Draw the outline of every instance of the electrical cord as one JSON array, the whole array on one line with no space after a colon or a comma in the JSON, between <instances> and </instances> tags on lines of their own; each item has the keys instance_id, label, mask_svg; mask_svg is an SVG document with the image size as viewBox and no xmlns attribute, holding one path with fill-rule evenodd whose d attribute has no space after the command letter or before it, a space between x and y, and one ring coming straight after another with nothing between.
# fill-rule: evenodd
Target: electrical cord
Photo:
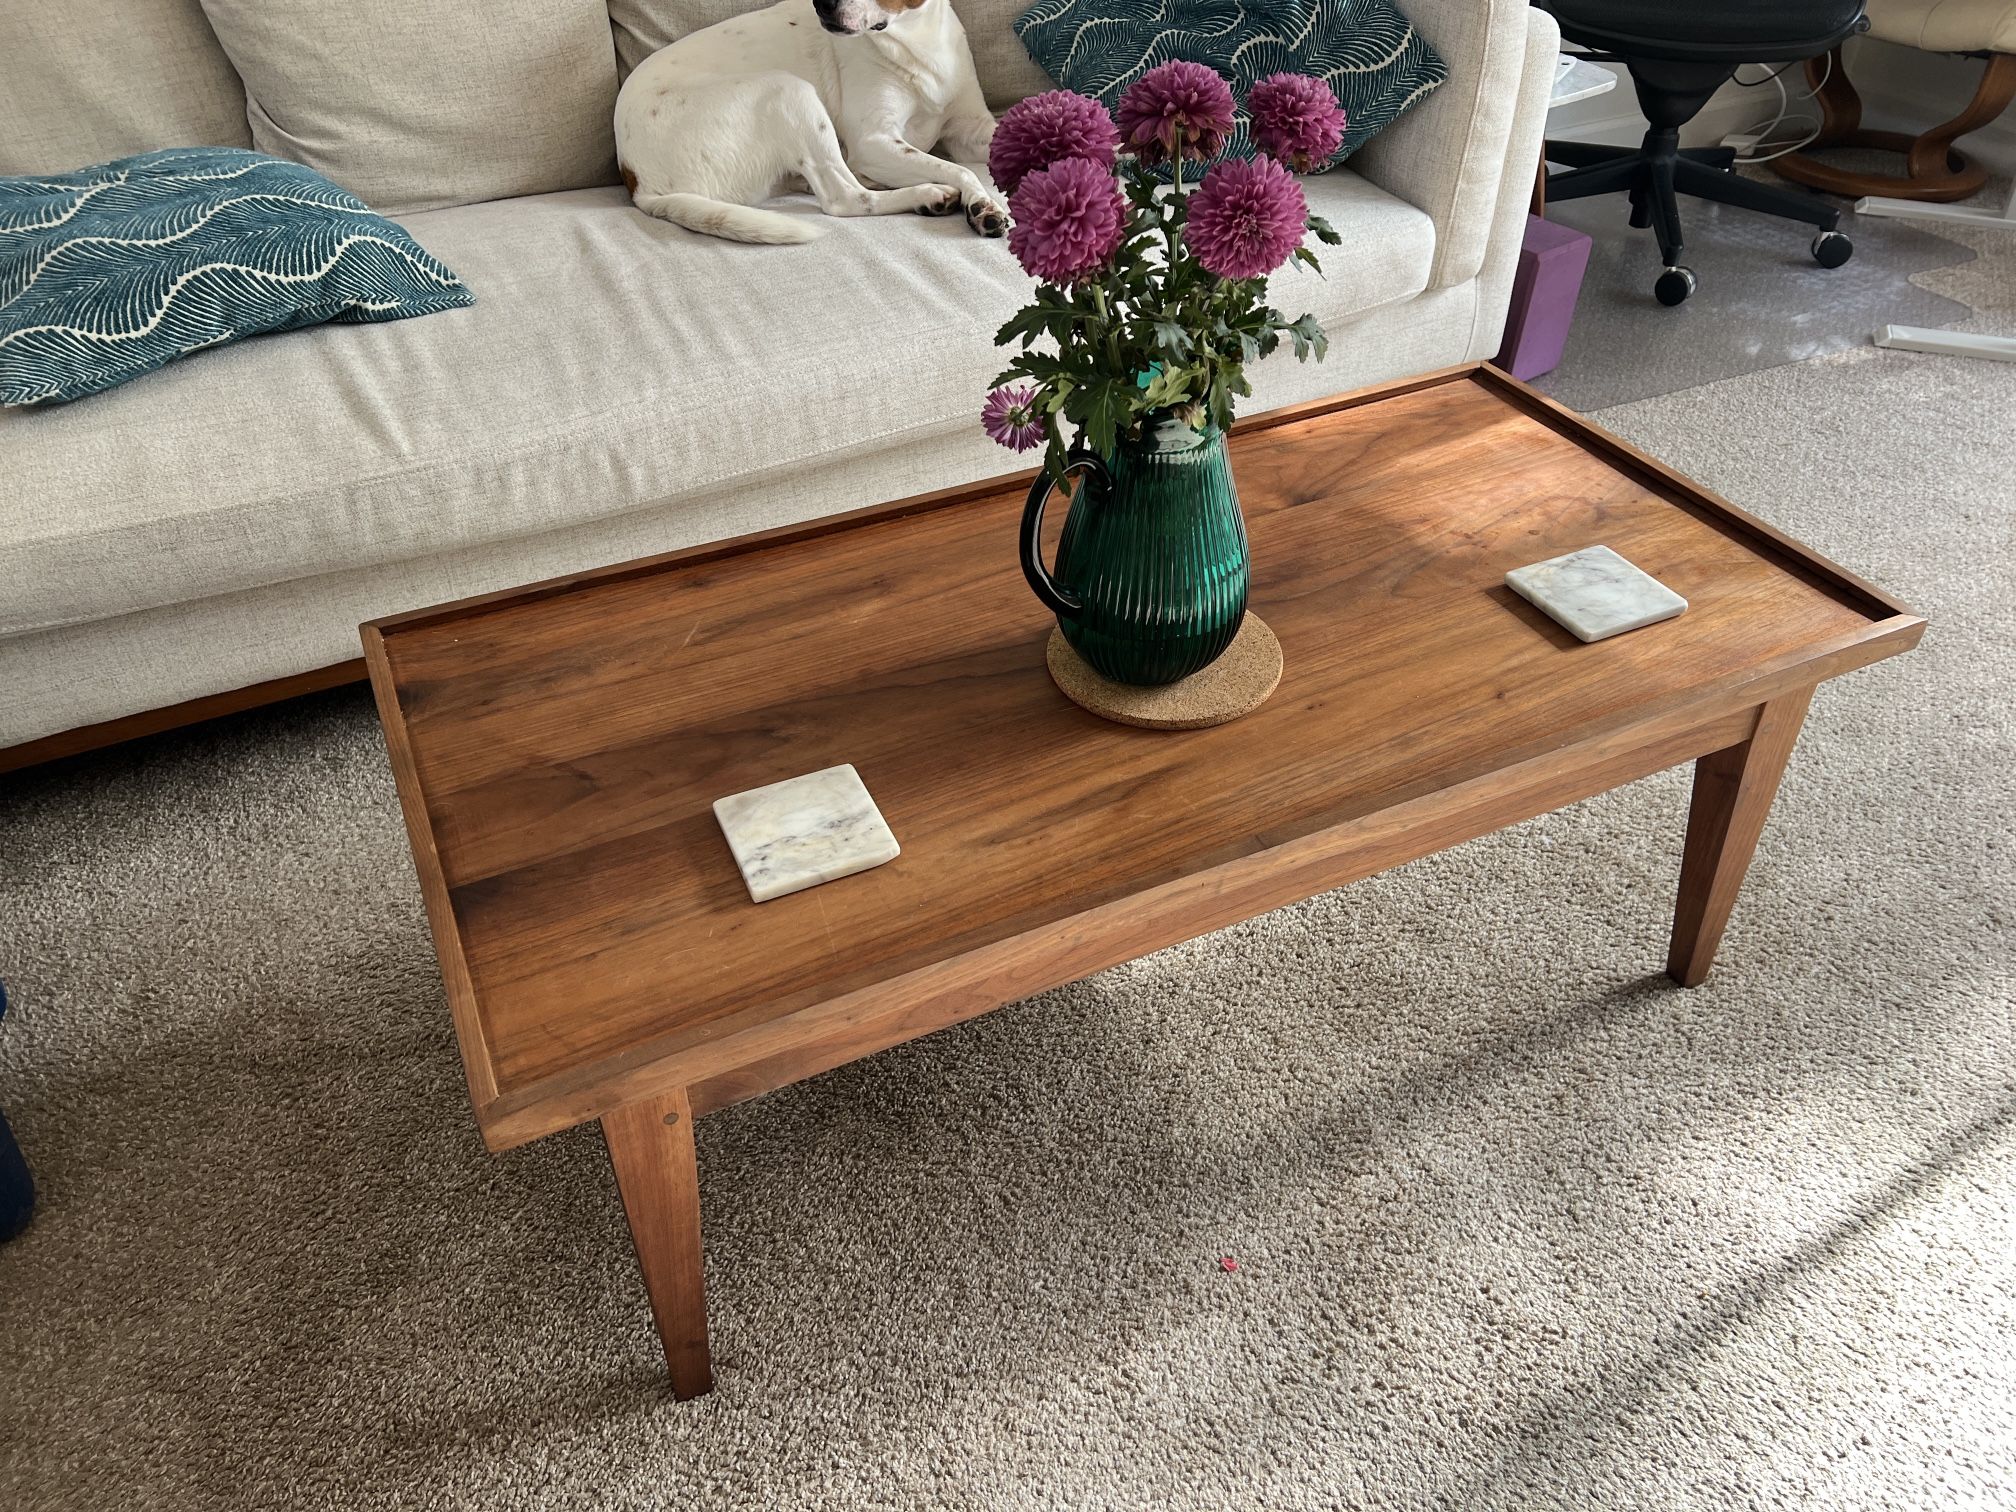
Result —
<instances>
[{"instance_id":1,"label":"electrical cord","mask_svg":"<svg viewBox=\"0 0 2016 1512\"><path fill-rule=\"evenodd\" d=\"M1749 154L1737 157L1736 162L1749 164L1764 163L1800 151L1817 139L1824 125L1824 119L1818 115L1796 117L1799 127L1807 133L1796 140L1767 152L1758 151L1786 120L1793 102L1780 77L1792 65L1788 64L1763 79L1748 81L1749 85L1775 83L1779 94L1779 109L1770 122L1755 133L1757 140ZM1799 104L1813 101L1830 80L1833 61L1831 54L1827 58L1820 77L1799 99Z\"/></svg>"},{"instance_id":2,"label":"electrical cord","mask_svg":"<svg viewBox=\"0 0 2016 1512\"><path fill-rule=\"evenodd\" d=\"M1759 87L1765 83L1776 81L1799 60L1795 60L1784 64L1777 70L1758 79L1747 81L1738 78L1733 81L1740 87L1750 88Z\"/></svg>"}]
</instances>

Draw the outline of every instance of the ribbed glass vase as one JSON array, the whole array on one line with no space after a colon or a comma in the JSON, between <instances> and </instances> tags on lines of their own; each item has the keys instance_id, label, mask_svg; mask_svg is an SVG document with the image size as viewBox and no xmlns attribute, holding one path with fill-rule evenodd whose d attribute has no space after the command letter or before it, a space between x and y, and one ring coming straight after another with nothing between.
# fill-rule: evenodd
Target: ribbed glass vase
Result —
<instances>
[{"instance_id":1,"label":"ribbed glass vase","mask_svg":"<svg viewBox=\"0 0 2016 1512\"><path fill-rule=\"evenodd\" d=\"M1115 682L1144 686L1168 684L1203 670L1229 647L1243 621L1250 580L1248 545L1222 434L1216 427L1197 430L1171 419L1145 428L1142 439L1121 442L1109 457L1074 451L1070 467L1080 475L1061 537L1054 572L1045 572L1037 545L1048 482L1040 478L1032 490L1022 529L1024 566L1033 590L1056 615L1065 638L1097 673Z\"/></svg>"}]
</instances>

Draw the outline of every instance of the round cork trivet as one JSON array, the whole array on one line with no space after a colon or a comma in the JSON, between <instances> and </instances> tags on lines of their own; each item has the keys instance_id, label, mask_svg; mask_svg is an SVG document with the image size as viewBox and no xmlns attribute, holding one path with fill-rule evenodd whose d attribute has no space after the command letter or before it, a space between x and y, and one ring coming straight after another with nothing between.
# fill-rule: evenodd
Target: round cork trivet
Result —
<instances>
[{"instance_id":1,"label":"round cork trivet","mask_svg":"<svg viewBox=\"0 0 2016 1512\"><path fill-rule=\"evenodd\" d=\"M1260 706L1276 688L1284 671L1280 643L1265 622L1248 611L1233 642L1221 656L1198 673L1174 683L1153 687L1139 687L1112 682L1092 670L1064 638L1061 628L1052 631L1047 648L1047 665L1055 683L1074 703L1103 718L1134 727L1164 730L1200 729L1230 722Z\"/></svg>"}]
</instances>

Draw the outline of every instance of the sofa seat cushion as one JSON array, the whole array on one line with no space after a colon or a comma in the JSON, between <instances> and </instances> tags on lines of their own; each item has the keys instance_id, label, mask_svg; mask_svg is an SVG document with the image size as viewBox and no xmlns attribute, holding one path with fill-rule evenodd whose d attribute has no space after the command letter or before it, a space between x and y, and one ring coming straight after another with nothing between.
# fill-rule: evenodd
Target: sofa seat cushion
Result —
<instances>
[{"instance_id":1,"label":"sofa seat cushion","mask_svg":"<svg viewBox=\"0 0 2016 1512\"><path fill-rule=\"evenodd\" d=\"M907 216L827 221L823 239L799 246L747 247L695 235L636 213L620 189L594 189L429 212L403 219L420 244L463 276L477 304L414 321L293 332L236 344L69 406L0 413L0 574L0 635L19 634L348 569L416 559L721 494L820 463L924 444L976 426L985 386L1003 363L991 335L1032 288L1001 242L975 239L959 220ZM1330 322L1419 293L1434 256L1430 218L1346 170L1307 181L1311 207L1343 232L1344 246L1321 248L1326 278L1298 269L1276 275L1276 303ZM719 537L743 530L731 503L704 528ZM807 199L783 207L816 216ZM1001 453L1002 472L1026 460Z\"/></svg>"}]
</instances>

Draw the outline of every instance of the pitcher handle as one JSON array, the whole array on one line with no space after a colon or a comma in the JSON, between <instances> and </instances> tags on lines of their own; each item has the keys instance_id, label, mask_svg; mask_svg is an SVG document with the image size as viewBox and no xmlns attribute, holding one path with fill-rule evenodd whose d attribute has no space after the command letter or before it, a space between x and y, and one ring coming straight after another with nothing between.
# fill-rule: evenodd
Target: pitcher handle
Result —
<instances>
[{"instance_id":1,"label":"pitcher handle","mask_svg":"<svg viewBox=\"0 0 2016 1512\"><path fill-rule=\"evenodd\" d=\"M1038 599L1056 615L1077 615L1084 605L1054 580L1041 560L1041 537L1043 513L1052 485L1049 474L1045 471L1035 479L1028 495L1021 530L1021 556L1026 579ZM1103 460L1090 451L1074 449L1066 460L1065 477L1075 470L1081 470L1101 488L1111 488L1111 476Z\"/></svg>"}]
</instances>

